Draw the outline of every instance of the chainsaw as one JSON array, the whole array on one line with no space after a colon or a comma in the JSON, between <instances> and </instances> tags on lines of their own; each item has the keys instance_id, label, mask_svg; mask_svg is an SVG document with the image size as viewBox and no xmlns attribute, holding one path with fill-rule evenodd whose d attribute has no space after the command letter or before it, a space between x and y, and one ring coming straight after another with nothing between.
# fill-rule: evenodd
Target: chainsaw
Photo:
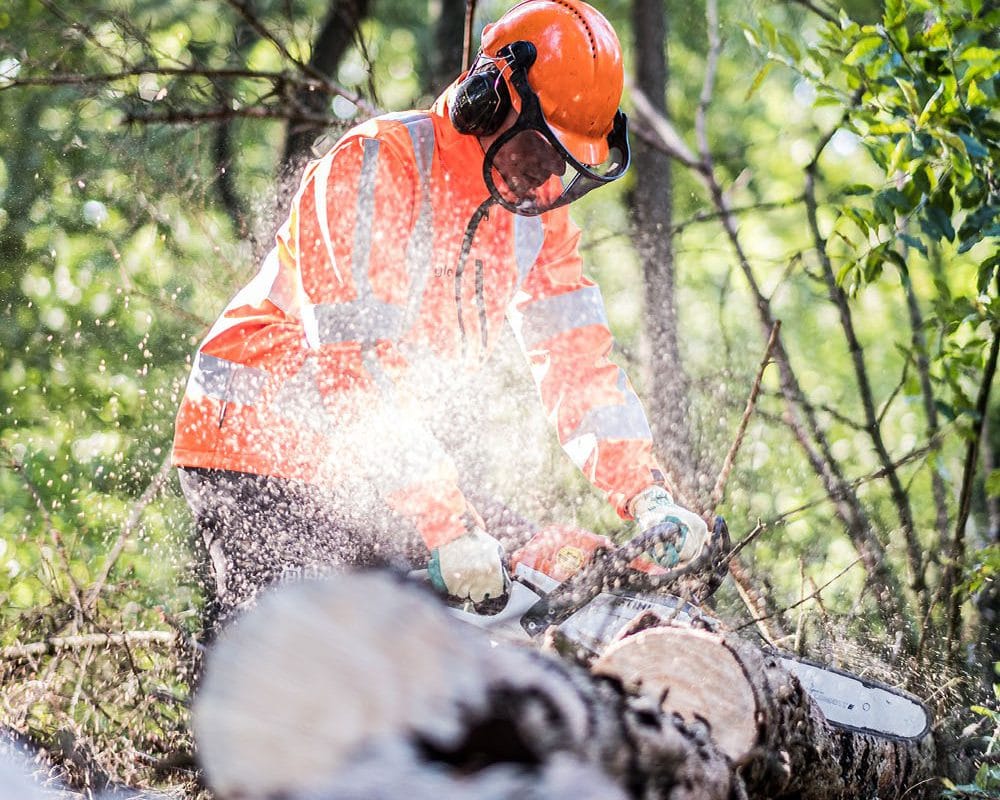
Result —
<instances>
[{"instance_id":1,"label":"chainsaw","mask_svg":"<svg viewBox=\"0 0 1000 800\"><path fill-rule=\"evenodd\" d=\"M731 548L724 520L717 516L709 544L693 562L671 570L658 567L645 554L677 540L680 530L673 524L663 525L617 548L607 538L575 529L560 528L553 540L550 528L540 533L509 558L510 587L504 599L448 608L455 617L486 631L495 642L538 643L545 634L563 653L570 647L576 659L588 663L598 656L641 616L651 614L662 622L722 631L723 623L700 606L723 581ZM782 666L796 677L833 726L891 739L917 740L928 734L930 713L919 699L896 688L781 651L771 650Z\"/></svg>"}]
</instances>

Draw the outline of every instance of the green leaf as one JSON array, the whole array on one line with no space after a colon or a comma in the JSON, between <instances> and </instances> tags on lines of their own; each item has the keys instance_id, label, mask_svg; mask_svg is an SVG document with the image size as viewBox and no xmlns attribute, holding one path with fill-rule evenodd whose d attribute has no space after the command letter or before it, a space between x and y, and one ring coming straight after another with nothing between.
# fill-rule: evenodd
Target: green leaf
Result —
<instances>
[{"instance_id":1,"label":"green leaf","mask_svg":"<svg viewBox=\"0 0 1000 800\"><path fill-rule=\"evenodd\" d=\"M999 59L998 51L992 48L983 46L972 46L967 48L958 55L959 59L965 61L980 61L991 62Z\"/></svg>"},{"instance_id":2,"label":"green leaf","mask_svg":"<svg viewBox=\"0 0 1000 800\"><path fill-rule=\"evenodd\" d=\"M763 49L762 43L758 36L756 31L747 25L741 24L742 29L745 37L751 46L758 49Z\"/></svg>"},{"instance_id":3,"label":"green leaf","mask_svg":"<svg viewBox=\"0 0 1000 800\"><path fill-rule=\"evenodd\" d=\"M917 92L912 83L904 79L897 77L896 82L903 93L910 111L916 117L920 108Z\"/></svg>"},{"instance_id":4,"label":"green leaf","mask_svg":"<svg viewBox=\"0 0 1000 800\"><path fill-rule=\"evenodd\" d=\"M777 32L773 24L768 19L761 18L760 22L769 47L772 51L777 49L778 43L778 39Z\"/></svg>"},{"instance_id":5,"label":"green leaf","mask_svg":"<svg viewBox=\"0 0 1000 800\"><path fill-rule=\"evenodd\" d=\"M788 35L782 32L778 32L778 37L779 41L789 55L796 61L801 60L801 52L796 42Z\"/></svg>"},{"instance_id":6,"label":"green leaf","mask_svg":"<svg viewBox=\"0 0 1000 800\"><path fill-rule=\"evenodd\" d=\"M967 154L972 158L985 159L989 158L989 151L984 145L975 138L968 134L960 131L957 136L964 143Z\"/></svg>"},{"instance_id":7,"label":"green leaf","mask_svg":"<svg viewBox=\"0 0 1000 800\"><path fill-rule=\"evenodd\" d=\"M851 196L856 196L869 195L875 190L871 185L858 183L859 184L851 184L845 187L842 191L844 195Z\"/></svg>"},{"instance_id":8,"label":"green leaf","mask_svg":"<svg viewBox=\"0 0 1000 800\"><path fill-rule=\"evenodd\" d=\"M976 80L972 80L968 87L967 96L967 104L972 107L990 106L990 101L986 94L980 89Z\"/></svg>"},{"instance_id":9,"label":"green leaf","mask_svg":"<svg viewBox=\"0 0 1000 800\"><path fill-rule=\"evenodd\" d=\"M950 241L954 241L955 233L949 216L942 208L935 206L928 206L920 217L920 226L924 233L933 240L938 241L944 238Z\"/></svg>"},{"instance_id":10,"label":"green leaf","mask_svg":"<svg viewBox=\"0 0 1000 800\"><path fill-rule=\"evenodd\" d=\"M844 59L844 64L851 66L861 63L882 47L885 43L881 36L874 35L869 35L860 39L852 48Z\"/></svg>"},{"instance_id":11,"label":"green leaf","mask_svg":"<svg viewBox=\"0 0 1000 800\"><path fill-rule=\"evenodd\" d=\"M749 100L761 85L775 65L773 59L765 62L756 74L745 96L745 100Z\"/></svg>"},{"instance_id":12,"label":"green leaf","mask_svg":"<svg viewBox=\"0 0 1000 800\"><path fill-rule=\"evenodd\" d=\"M924 126L936 108L937 102L945 88L944 82L941 82L935 91L928 100L924 106L917 120L917 127L920 128Z\"/></svg>"},{"instance_id":13,"label":"green leaf","mask_svg":"<svg viewBox=\"0 0 1000 800\"><path fill-rule=\"evenodd\" d=\"M957 415L954 407L939 399L935 401L935 406L939 414L944 417L947 421L951 422L955 420Z\"/></svg>"},{"instance_id":14,"label":"green leaf","mask_svg":"<svg viewBox=\"0 0 1000 800\"><path fill-rule=\"evenodd\" d=\"M870 226L865 218L864 210L856 207L847 207L843 209L843 214L849 219L854 222L856 226L860 229L861 233L867 237L870 231Z\"/></svg>"},{"instance_id":15,"label":"green leaf","mask_svg":"<svg viewBox=\"0 0 1000 800\"><path fill-rule=\"evenodd\" d=\"M926 245L919 239L909 234L900 234L898 238L908 246L916 250L926 258L928 255L928 251Z\"/></svg>"},{"instance_id":16,"label":"green leaf","mask_svg":"<svg viewBox=\"0 0 1000 800\"><path fill-rule=\"evenodd\" d=\"M906 275L909 271L908 265L902 255L898 252L890 247L887 247L885 251L884 250L885 261L890 262L897 267L901 274Z\"/></svg>"},{"instance_id":17,"label":"green leaf","mask_svg":"<svg viewBox=\"0 0 1000 800\"><path fill-rule=\"evenodd\" d=\"M908 155L910 148L910 141L909 137L901 137L894 147L885 171L890 175L894 175L899 169L902 162Z\"/></svg>"},{"instance_id":18,"label":"green leaf","mask_svg":"<svg viewBox=\"0 0 1000 800\"><path fill-rule=\"evenodd\" d=\"M980 294L986 294L994 283L994 277L1000 265L1000 251L980 264L977 279L977 289Z\"/></svg>"},{"instance_id":19,"label":"green leaf","mask_svg":"<svg viewBox=\"0 0 1000 800\"><path fill-rule=\"evenodd\" d=\"M838 285L842 285L851 272L856 269L857 265L856 261L848 261L839 270L836 277L836 281Z\"/></svg>"},{"instance_id":20,"label":"green leaf","mask_svg":"<svg viewBox=\"0 0 1000 800\"><path fill-rule=\"evenodd\" d=\"M894 120L889 122L879 122L869 126L868 133L872 135L908 134L911 129L910 124L902 120Z\"/></svg>"}]
</instances>

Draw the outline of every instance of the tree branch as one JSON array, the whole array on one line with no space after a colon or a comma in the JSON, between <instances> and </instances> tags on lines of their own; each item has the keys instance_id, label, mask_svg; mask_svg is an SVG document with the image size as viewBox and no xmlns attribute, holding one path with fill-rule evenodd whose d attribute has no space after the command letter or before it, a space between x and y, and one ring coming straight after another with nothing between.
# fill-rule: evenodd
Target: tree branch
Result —
<instances>
[{"instance_id":1,"label":"tree branch","mask_svg":"<svg viewBox=\"0 0 1000 800\"><path fill-rule=\"evenodd\" d=\"M859 553L878 597L878 609L889 627L907 628L904 599L894 575L886 562L885 552L859 499L844 477L842 469L832 454L828 440L802 390L780 337L774 347L774 359L779 368L780 384L786 407L785 421L802 448L812 468L820 478L837 513ZM764 296L742 244L728 198L715 176L714 164L708 144L706 123L700 123L700 157L695 157L668 123L633 89L636 110L663 139L663 144L677 160L689 167L707 189L715 206L720 212L722 225L753 295L761 326L768 337L775 323L769 299ZM709 62L718 56L711 52L720 45L711 23L717 16L713 1L707 10L710 33ZM703 86L702 103L711 96L714 67L709 66ZM821 148L832 138L835 128L824 137ZM704 121L705 112L699 111Z\"/></svg>"},{"instance_id":2,"label":"tree branch","mask_svg":"<svg viewBox=\"0 0 1000 800\"><path fill-rule=\"evenodd\" d=\"M963 474L954 532L942 581L945 596L950 600L947 638L948 650L953 656L957 655L958 636L961 625L961 594L956 591L959 571L965 558L965 530L970 514L973 487L978 465L978 455L988 409L989 399L1000 353L1000 335L994 331L974 411L972 435L968 441L963 468ZM1000 274L996 283L1000 290Z\"/></svg>"},{"instance_id":3,"label":"tree branch","mask_svg":"<svg viewBox=\"0 0 1000 800\"><path fill-rule=\"evenodd\" d=\"M331 116L324 114L305 114L284 106L256 106L236 109L229 108L199 109L176 109L161 113L129 113L124 116L124 121L128 124L159 124L180 125L231 120L239 118L285 120L289 122L301 122L317 124L330 124Z\"/></svg>"},{"instance_id":4,"label":"tree branch","mask_svg":"<svg viewBox=\"0 0 1000 800\"><path fill-rule=\"evenodd\" d=\"M837 283L832 263L826 249L827 243L820 230L818 219L818 204L816 196L816 177L819 157L829 139L825 139L806 169L805 193L808 224L813 236L814 246L821 265L830 300L838 310L840 325L845 336L854 370L859 396L864 413L867 431L880 463L884 468L903 534L911 577L911 587L921 600L921 612L926 610L929 598L924 572L925 567L921 549L916 533L911 504L898 475L892 465L892 460L885 445L875 408L874 395L864 357L863 347L858 339L846 293Z\"/></svg>"},{"instance_id":5,"label":"tree branch","mask_svg":"<svg viewBox=\"0 0 1000 800\"><path fill-rule=\"evenodd\" d=\"M13 645L0 648L0 660L12 660L30 658L49 654L66 649L77 649L94 646L141 644L153 643L172 644L177 638L177 633L170 631L131 631L120 633L83 634L68 636L55 636L44 640L23 645Z\"/></svg>"}]
</instances>

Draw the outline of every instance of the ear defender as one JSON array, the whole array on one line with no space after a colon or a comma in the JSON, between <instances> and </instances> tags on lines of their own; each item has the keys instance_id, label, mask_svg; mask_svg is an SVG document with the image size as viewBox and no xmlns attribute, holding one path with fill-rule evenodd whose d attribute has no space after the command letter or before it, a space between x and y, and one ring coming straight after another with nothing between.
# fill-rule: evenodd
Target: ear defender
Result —
<instances>
[{"instance_id":1,"label":"ear defender","mask_svg":"<svg viewBox=\"0 0 1000 800\"><path fill-rule=\"evenodd\" d=\"M481 68L473 70L453 91L450 104L449 113L452 124L459 133L480 136L491 135L497 131L508 115L512 106L508 86L496 61L506 61L512 69L528 69L535 60L536 50L530 42L519 41L503 47L498 51L496 60L491 59Z\"/></svg>"},{"instance_id":2,"label":"ear defender","mask_svg":"<svg viewBox=\"0 0 1000 800\"><path fill-rule=\"evenodd\" d=\"M509 90L500 70L494 63L490 62L484 67L471 73L454 90L450 104L449 113L452 124L459 133L480 136L490 135L498 130L510 111L511 105Z\"/></svg>"}]
</instances>

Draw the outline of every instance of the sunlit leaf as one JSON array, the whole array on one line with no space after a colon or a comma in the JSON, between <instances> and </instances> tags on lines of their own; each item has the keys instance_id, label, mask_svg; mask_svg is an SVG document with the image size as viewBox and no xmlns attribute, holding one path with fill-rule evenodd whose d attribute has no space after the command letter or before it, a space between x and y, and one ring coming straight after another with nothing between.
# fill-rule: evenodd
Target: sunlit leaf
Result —
<instances>
[{"instance_id":1,"label":"sunlit leaf","mask_svg":"<svg viewBox=\"0 0 1000 800\"><path fill-rule=\"evenodd\" d=\"M845 64L851 66L855 65L864 61L886 44L881 36L874 35L870 35L862 38L857 42L853 46L844 59Z\"/></svg>"},{"instance_id":2,"label":"sunlit leaf","mask_svg":"<svg viewBox=\"0 0 1000 800\"><path fill-rule=\"evenodd\" d=\"M769 60L763 64L761 68L757 72L744 98L749 100L761 85L775 65L775 62Z\"/></svg>"}]
</instances>

